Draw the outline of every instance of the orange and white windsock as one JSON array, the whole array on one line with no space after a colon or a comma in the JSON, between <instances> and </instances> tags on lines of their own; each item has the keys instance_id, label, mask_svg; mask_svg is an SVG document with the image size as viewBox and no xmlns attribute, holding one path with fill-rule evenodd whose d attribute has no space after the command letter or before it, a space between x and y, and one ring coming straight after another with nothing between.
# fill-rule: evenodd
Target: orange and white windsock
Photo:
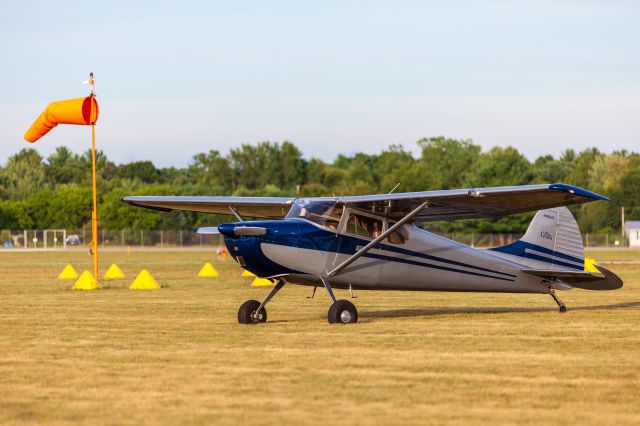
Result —
<instances>
[{"instance_id":1,"label":"orange and white windsock","mask_svg":"<svg viewBox=\"0 0 640 426\"><path fill-rule=\"evenodd\" d=\"M97 123L99 113L99 109L97 101L94 96L89 96L84 98L78 98L54 102L50 104L46 108L34 122L24 135L25 140L32 143L36 141L46 134L53 128L59 124L90 125Z\"/></svg>"}]
</instances>

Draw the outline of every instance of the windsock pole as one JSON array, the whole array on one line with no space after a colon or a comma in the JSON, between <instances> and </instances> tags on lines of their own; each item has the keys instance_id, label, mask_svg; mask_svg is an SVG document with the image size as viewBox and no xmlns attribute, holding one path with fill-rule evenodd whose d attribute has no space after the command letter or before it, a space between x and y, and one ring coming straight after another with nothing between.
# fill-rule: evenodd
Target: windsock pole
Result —
<instances>
[{"instance_id":1,"label":"windsock pole","mask_svg":"<svg viewBox=\"0 0 640 426\"><path fill-rule=\"evenodd\" d=\"M48 105L23 136L27 142L34 143L59 124L92 125L92 147L91 151L92 159L92 172L93 206L91 214L92 226L92 241L90 247L90 252L94 259L94 278L97 282L99 278L98 263L98 226L97 203L97 172L95 138L95 127L99 114L99 109L94 90L94 75L90 72L89 79L83 83L90 86L91 91L89 96L53 102Z\"/></svg>"},{"instance_id":2,"label":"windsock pole","mask_svg":"<svg viewBox=\"0 0 640 426\"><path fill-rule=\"evenodd\" d=\"M92 247L94 267L94 277L97 283L99 278L98 263L98 226L97 203L97 175L95 139L95 122L91 122L92 136L92 187L93 191L92 226Z\"/></svg>"},{"instance_id":3,"label":"windsock pole","mask_svg":"<svg viewBox=\"0 0 640 426\"><path fill-rule=\"evenodd\" d=\"M92 238L91 251L93 255L94 277L97 283L99 279L98 256L98 224L97 201L97 165L95 139L95 127L97 116L95 118L91 117L90 123L91 127L91 142L92 164L92 213L91 217L92 223ZM90 96L93 102L95 98L94 83L94 77L93 72L91 72L87 81L83 82L83 84L88 84L90 88Z\"/></svg>"}]
</instances>

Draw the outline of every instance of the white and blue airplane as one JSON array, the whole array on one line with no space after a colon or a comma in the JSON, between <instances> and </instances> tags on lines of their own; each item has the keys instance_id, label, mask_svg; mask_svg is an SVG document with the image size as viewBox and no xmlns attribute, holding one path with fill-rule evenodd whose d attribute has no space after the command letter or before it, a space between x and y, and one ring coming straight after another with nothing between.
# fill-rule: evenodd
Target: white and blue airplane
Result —
<instances>
[{"instance_id":1,"label":"white and blue airplane","mask_svg":"<svg viewBox=\"0 0 640 426\"><path fill-rule=\"evenodd\" d=\"M266 305L285 284L305 285L325 288L332 302L328 314L329 323L356 323L359 313L349 300L336 300L332 288L355 290L388 290L532 293L550 294L564 313L567 308L554 291L571 289L610 290L622 287L622 279L599 265L597 273L584 271L583 241L576 220L565 206L608 199L590 191L565 184L533 185L449 190L356 196L305 198L255 197L128 196L122 200L132 205L164 211L178 210L235 215L237 222L197 229L202 233L220 233L231 256L244 268L258 276L270 279L276 284L263 301L247 300L238 310L238 322L248 325L267 321ZM523 238L511 244L487 249L476 249L426 231L415 225L420 222L495 217L538 210ZM245 217L267 219L247 221Z\"/></svg>"}]
</instances>

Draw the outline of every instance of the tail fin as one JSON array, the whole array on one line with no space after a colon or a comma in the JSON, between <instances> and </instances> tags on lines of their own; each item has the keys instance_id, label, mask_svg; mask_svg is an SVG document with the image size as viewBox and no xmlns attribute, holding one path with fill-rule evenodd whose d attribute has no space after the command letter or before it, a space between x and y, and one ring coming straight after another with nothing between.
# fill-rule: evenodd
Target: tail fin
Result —
<instances>
[{"instance_id":1,"label":"tail fin","mask_svg":"<svg viewBox=\"0 0 640 426\"><path fill-rule=\"evenodd\" d=\"M512 260L533 268L540 268L564 270L584 270L584 254L583 241L577 224L571 212L565 207L559 207L538 211L522 239L508 245L490 249L497 252L511 256L516 256Z\"/></svg>"}]
</instances>

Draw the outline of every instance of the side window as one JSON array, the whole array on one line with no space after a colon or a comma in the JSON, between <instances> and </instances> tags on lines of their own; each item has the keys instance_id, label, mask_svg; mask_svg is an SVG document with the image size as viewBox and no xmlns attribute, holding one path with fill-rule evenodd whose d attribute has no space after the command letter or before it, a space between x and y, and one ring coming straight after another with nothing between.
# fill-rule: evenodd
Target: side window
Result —
<instances>
[{"instance_id":1,"label":"side window","mask_svg":"<svg viewBox=\"0 0 640 426\"><path fill-rule=\"evenodd\" d=\"M340 222L334 219L329 219L325 222L324 226L334 231L336 231L338 227L339 223Z\"/></svg>"},{"instance_id":2,"label":"side window","mask_svg":"<svg viewBox=\"0 0 640 426\"><path fill-rule=\"evenodd\" d=\"M398 244L404 244L408 239L408 232L402 227L400 227L400 228L389 235L388 240L389 243ZM393 222L389 222L388 226L390 227L394 225L394 223Z\"/></svg>"},{"instance_id":3,"label":"side window","mask_svg":"<svg viewBox=\"0 0 640 426\"><path fill-rule=\"evenodd\" d=\"M351 214L347 223L346 230L347 233L352 234L371 239L378 237L382 232L382 220L359 215L355 214Z\"/></svg>"},{"instance_id":4,"label":"side window","mask_svg":"<svg viewBox=\"0 0 640 426\"><path fill-rule=\"evenodd\" d=\"M324 226L333 230L337 230L343 211L342 207L336 207L330 212L330 216L326 218L326 223L325 221Z\"/></svg>"}]
</instances>

